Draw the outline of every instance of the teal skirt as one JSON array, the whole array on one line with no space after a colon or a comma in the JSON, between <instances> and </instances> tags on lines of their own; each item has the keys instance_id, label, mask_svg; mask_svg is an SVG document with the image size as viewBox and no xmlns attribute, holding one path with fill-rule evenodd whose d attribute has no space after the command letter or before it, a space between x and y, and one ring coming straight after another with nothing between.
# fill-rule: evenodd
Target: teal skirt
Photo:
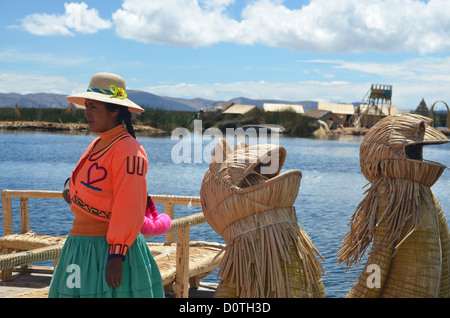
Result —
<instances>
[{"instance_id":1,"label":"teal skirt","mask_svg":"<svg viewBox=\"0 0 450 318\"><path fill-rule=\"evenodd\" d=\"M77 236L69 235L64 245L50 285L49 298L146 298L164 298L164 292L160 272L143 236L140 233L128 251L123 266L122 284L115 288L109 286L106 281L105 269L108 261L109 245L104 236L99 237Z\"/></svg>"}]
</instances>

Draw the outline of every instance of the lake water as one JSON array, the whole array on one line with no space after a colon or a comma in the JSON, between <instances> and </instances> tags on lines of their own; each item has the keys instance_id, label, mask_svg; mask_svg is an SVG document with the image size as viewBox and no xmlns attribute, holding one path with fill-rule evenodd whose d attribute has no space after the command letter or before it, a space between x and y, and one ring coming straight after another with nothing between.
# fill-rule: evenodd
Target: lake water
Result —
<instances>
[{"instance_id":1,"label":"lake water","mask_svg":"<svg viewBox=\"0 0 450 318\"><path fill-rule=\"evenodd\" d=\"M317 249L321 252L326 261L322 263L326 273L324 280L327 297L334 298L344 297L357 277L356 269L345 273L345 266L336 263L336 252L341 245L340 239L348 230L347 223L363 197L364 187L367 183L360 170L359 163L359 148L362 137L352 136L343 136L335 140L280 137L278 143L286 148L287 156L282 172L292 169L300 169L303 175L300 190L295 205L300 225L308 233ZM0 133L0 189L23 190L62 190L64 181L68 177L86 148L96 136L89 134L74 134L15 132L4 132ZM175 164L171 150L180 145L180 139L172 140L170 136L160 137L138 137L149 158L149 170L147 176L149 193L154 194L199 196L202 179L210 163L204 158L195 158L194 150L189 161ZM29 199L31 229L36 232L54 235L67 235L71 227L73 216L64 200ZM450 211L450 170L446 169L442 176L432 188L439 199L448 219ZM424 148L424 158L449 165L450 144L436 146L428 146ZM192 229L191 240L197 240L224 242L206 223ZM175 206L175 216L179 217L200 212L202 208ZM19 202L13 199L14 223L16 232L20 228L19 211ZM204 280L218 283L215 272ZM202 149L210 145L211 140L203 141ZM0 234L3 234L3 224L0 218ZM195 138L183 141L194 143Z\"/></svg>"}]
</instances>

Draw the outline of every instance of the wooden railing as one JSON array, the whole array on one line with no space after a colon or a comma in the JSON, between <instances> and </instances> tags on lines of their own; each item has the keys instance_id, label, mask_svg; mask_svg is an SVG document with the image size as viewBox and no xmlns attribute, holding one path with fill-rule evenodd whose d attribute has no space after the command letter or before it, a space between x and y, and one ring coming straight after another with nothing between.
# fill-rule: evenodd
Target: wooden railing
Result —
<instances>
[{"instance_id":1,"label":"wooden railing","mask_svg":"<svg viewBox=\"0 0 450 318\"><path fill-rule=\"evenodd\" d=\"M155 203L163 205L164 210L159 213L165 213L170 216L173 221L171 229L166 234L166 243L176 243L176 273L175 284L177 297L188 297L189 275L189 254L190 228L206 222L202 212L187 216L175 219L174 214L174 205L197 206L201 206L200 197L192 196L156 195L151 195ZM58 191L18 190L3 190L1 194L3 211L3 224L4 236L14 234L13 225L12 198L20 198L20 215L21 225L19 234L24 234L30 231L30 225L28 200L33 198L46 199L63 199L62 192ZM63 244L56 244L49 246L21 252L0 255L0 271L10 269L14 267L55 259L59 257Z\"/></svg>"}]
</instances>

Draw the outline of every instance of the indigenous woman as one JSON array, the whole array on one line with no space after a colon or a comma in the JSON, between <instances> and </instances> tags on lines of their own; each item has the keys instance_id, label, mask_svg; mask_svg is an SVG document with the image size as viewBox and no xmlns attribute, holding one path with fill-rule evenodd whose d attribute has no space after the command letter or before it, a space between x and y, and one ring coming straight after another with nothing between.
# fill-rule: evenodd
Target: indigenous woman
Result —
<instances>
[{"instance_id":1,"label":"indigenous woman","mask_svg":"<svg viewBox=\"0 0 450 318\"><path fill-rule=\"evenodd\" d=\"M148 161L144 149L136 139L131 121L131 112L145 111L127 98L125 82L120 76L108 73L98 73L93 76L87 92L67 97L68 101L85 106L85 115L90 131L99 133L99 137L94 140L81 157L68 182L70 191L65 191L65 199L69 202L75 217L72 228L63 248L50 285L49 297L164 297L160 272L140 231L143 224L147 198L146 176Z\"/></svg>"}]
</instances>

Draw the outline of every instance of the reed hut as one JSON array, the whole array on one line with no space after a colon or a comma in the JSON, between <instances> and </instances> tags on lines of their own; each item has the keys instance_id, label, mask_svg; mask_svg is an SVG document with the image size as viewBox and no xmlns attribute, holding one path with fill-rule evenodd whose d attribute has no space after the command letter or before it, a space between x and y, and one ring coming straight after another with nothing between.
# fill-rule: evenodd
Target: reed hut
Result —
<instances>
[{"instance_id":1,"label":"reed hut","mask_svg":"<svg viewBox=\"0 0 450 318\"><path fill-rule=\"evenodd\" d=\"M339 117L331 111L315 109L308 109L302 116L307 117L315 119L319 121L320 120L326 123L330 130L331 129L336 129L339 125Z\"/></svg>"},{"instance_id":2,"label":"reed hut","mask_svg":"<svg viewBox=\"0 0 450 318\"><path fill-rule=\"evenodd\" d=\"M388 116L395 115L399 114L399 112L396 105L392 104L375 105L361 104L357 108L356 112L359 116L360 126L369 128L373 126L380 120Z\"/></svg>"},{"instance_id":3,"label":"reed hut","mask_svg":"<svg viewBox=\"0 0 450 318\"><path fill-rule=\"evenodd\" d=\"M225 109L227 110L223 111L223 114L236 115L244 115L256 109L256 106L254 105L247 105L235 104Z\"/></svg>"},{"instance_id":4,"label":"reed hut","mask_svg":"<svg viewBox=\"0 0 450 318\"><path fill-rule=\"evenodd\" d=\"M263 106L263 110L266 112L279 112L290 111L294 112L298 114L302 114L305 112L303 106L304 105L296 104L290 104L270 103L264 103Z\"/></svg>"},{"instance_id":5,"label":"reed hut","mask_svg":"<svg viewBox=\"0 0 450 318\"><path fill-rule=\"evenodd\" d=\"M84 110L85 107L83 106L78 105L71 102L65 109L66 113L70 113L74 115L75 115L78 110Z\"/></svg>"},{"instance_id":6,"label":"reed hut","mask_svg":"<svg viewBox=\"0 0 450 318\"><path fill-rule=\"evenodd\" d=\"M220 103L215 106L212 111L217 112L222 112L226 110L230 107L234 105L236 103L232 102L227 102L225 103Z\"/></svg>"},{"instance_id":7,"label":"reed hut","mask_svg":"<svg viewBox=\"0 0 450 318\"><path fill-rule=\"evenodd\" d=\"M319 102L316 109L321 110L329 111L331 112L337 116L342 124L342 126L345 126L349 124L350 119L355 113L355 108L353 104L328 103L326 102Z\"/></svg>"},{"instance_id":8,"label":"reed hut","mask_svg":"<svg viewBox=\"0 0 450 318\"><path fill-rule=\"evenodd\" d=\"M369 130L360 146L360 164L362 173L370 183L370 187L350 220L349 231L344 237L343 244L339 251L338 263L347 263L348 268L366 261L366 266L346 297L387 297L391 298L450 297L450 233L443 210L430 188L438 179L446 167L441 164L424 160L422 149L426 145L448 143L448 138L432 126L432 119L414 114L403 114L385 117Z\"/></svg>"},{"instance_id":9,"label":"reed hut","mask_svg":"<svg viewBox=\"0 0 450 318\"><path fill-rule=\"evenodd\" d=\"M427 105L423 98L413 113L416 114L427 117L430 117L430 111Z\"/></svg>"},{"instance_id":10,"label":"reed hut","mask_svg":"<svg viewBox=\"0 0 450 318\"><path fill-rule=\"evenodd\" d=\"M260 145L248 146L242 143L238 144L234 150L222 139L216 145L209 168L204 176L200 192L200 198L205 219L214 230L225 239L226 245L218 274L221 278L215 297L235 298L321 297L326 296L321 275L324 271L317 257L321 256L307 235L299 225L293 204L298 194L301 178L301 170L292 170L280 174L286 155L284 147L273 145Z\"/></svg>"}]
</instances>

